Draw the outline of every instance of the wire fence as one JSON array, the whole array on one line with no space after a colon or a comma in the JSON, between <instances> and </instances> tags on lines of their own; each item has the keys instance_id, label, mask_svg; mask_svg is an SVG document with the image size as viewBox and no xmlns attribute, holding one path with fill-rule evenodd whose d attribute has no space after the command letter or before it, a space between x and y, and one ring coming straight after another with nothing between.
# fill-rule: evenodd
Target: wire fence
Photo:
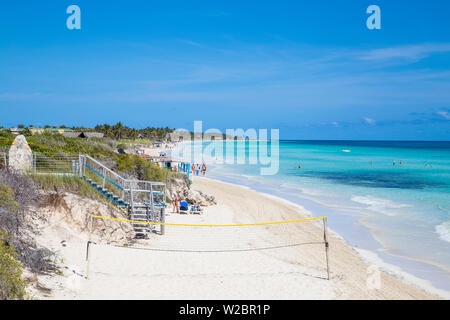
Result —
<instances>
[{"instance_id":1,"label":"wire fence","mask_svg":"<svg viewBox=\"0 0 450 320\"><path fill-rule=\"evenodd\" d=\"M78 167L79 166L78 157L68 156L64 155L52 156L47 156L43 154L37 153L33 153L32 169L32 173L41 174L53 174L70 175L77 174L79 170Z\"/></svg>"}]
</instances>

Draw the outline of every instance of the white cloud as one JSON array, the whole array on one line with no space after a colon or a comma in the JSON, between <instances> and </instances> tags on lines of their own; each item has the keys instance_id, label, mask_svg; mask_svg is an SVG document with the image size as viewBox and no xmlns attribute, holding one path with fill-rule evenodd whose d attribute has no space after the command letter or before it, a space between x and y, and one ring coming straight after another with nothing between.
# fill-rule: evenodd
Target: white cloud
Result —
<instances>
[{"instance_id":1,"label":"white cloud","mask_svg":"<svg viewBox=\"0 0 450 320\"><path fill-rule=\"evenodd\" d=\"M373 119L366 117L365 116L364 120L367 124L371 125L375 125L376 123L377 122Z\"/></svg>"},{"instance_id":2,"label":"white cloud","mask_svg":"<svg viewBox=\"0 0 450 320\"><path fill-rule=\"evenodd\" d=\"M447 120L450 120L450 113L446 111L439 111L435 113Z\"/></svg>"},{"instance_id":3,"label":"white cloud","mask_svg":"<svg viewBox=\"0 0 450 320\"><path fill-rule=\"evenodd\" d=\"M408 60L417 61L427 57L434 53L445 52L450 52L450 43L445 43L443 44L427 44L415 45L401 46L386 48L377 49L371 50L363 54L360 59L370 61L384 60L399 59L404 59Z\"/></svg>"}]
</instances>

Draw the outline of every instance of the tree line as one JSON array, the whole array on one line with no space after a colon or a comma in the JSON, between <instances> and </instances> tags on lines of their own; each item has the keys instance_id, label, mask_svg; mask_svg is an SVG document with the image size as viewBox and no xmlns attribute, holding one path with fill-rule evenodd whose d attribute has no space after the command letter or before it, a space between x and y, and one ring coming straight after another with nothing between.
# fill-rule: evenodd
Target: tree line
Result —
<instances>
[{"instance_id":1,"label":"tree line","mask_svg":"<svg viewBox=\"0 0 450 320\"><path fill-rule=\"evenodd\" d=\"M87 132L94 131L103 133L106 137L114 139L131 139L135 140L139 138L150 139L156 139L161 140L166 138L167 134L171 133L175 130L167 127L148 127L141 129L137 129L126 126L121 123L123 122L119 122L114 125L106 124L97 125L93 128L81 127L72 126L74 127L68 127L64 125L56 126L45 125L43 128L46 129L54 128L52 129L71 129L75 131L83 131ZM32 125L26 126L20 123L17 127L22 130L37 128ZM0 129L4 128L0 126Z\"/></svg>"},{"instance_id":2,"label":"tree line","mask_svg":"<svg viewBox=\"0 0 450 320\"><path fill-rule=\"evenodd\" d=\"M139 138L152 139L157 139L161 140L166 138L167 135L175 130L167 127L148 127L141 129L137 129L124 126L120 121L114 125L105 124L101 125L94 126L95 131L103 133L107 137L115 139L131 139L135 140Z\"/></svg>"}]
</instances>

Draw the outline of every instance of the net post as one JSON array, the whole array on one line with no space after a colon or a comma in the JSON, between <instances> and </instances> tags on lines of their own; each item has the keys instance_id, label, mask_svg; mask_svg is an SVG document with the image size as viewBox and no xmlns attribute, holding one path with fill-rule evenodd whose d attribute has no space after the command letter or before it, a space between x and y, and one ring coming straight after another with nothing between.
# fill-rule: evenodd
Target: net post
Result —
<instances>
[{"instance_id":1,"label":"net post","mask_svg":"<svg viewBox=\"0 0 450 320\"><path fill-rule=\"evenodd\" d=\"M91 215L89 215L88 225L89 233L89 238L87 244L87 249L86 258L87 262L86 273L86 279L90 278L89 277L90 263L90 259L91 253L90 246L92 242L91 239L92 227L92 223L93 219Z\"/></svg>"},{"instance_id":2,"label":"net post","mask_svg":"<svg viewBox=\"0 0 450 320\"><path fill-rule=\"evenodd\" d=\"M327 217L323 217L323 233L325 249L326 258L327 274L327 280L330 280L329 260L329 256L328 252L329 248L329 244L327 238L327 229L326 225L327 221Z\"/></svg>"}]
</instances>

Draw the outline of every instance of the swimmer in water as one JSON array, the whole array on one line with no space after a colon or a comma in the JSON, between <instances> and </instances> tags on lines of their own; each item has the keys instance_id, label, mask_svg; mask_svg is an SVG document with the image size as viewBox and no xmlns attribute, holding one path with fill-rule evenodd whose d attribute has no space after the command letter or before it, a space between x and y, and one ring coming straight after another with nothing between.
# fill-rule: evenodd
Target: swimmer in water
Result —
<instances>
[{"instance_id":1,"label":"swimmer in water","mask_svg":"<svg viewBox=\"0 0 450 320\"><path fill-rule=\"evenodd\" d=\"M393 161L393 166L397 165L396 164L396 161Z\"/></svg>"},{"instance_id":2,"label":"swimmer in water","mask_svg":"<svg viewBox=\"0 0 450 320\"><path fill-rule=\"evenodd\" d=\"M301 168L301 164L299 162L298 167L300 170Z\"/></svg>"}]
</instances>

